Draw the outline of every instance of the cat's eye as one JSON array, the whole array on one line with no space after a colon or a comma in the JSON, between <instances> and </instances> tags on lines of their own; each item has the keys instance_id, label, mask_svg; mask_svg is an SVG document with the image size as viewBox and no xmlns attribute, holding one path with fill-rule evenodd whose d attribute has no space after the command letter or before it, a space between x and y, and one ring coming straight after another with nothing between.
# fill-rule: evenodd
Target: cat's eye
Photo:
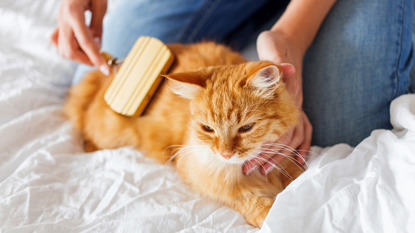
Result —
<instances>
[{"instance_id":1,"label":"cat's eye","mask_svg":"<svg viewBox=\"0 0 415 233\"><path fill-rule=\"evenodd\" d=\"M210 132L214 132L214 129L207 125L202 125L202 129L207 132L212 133Z\"/></svg>"},{"instance_id":2,"label":"cat's eye","mask_svg":"<svg viewBox=\"0 0 415 233\"><path fill-rule=\"evenodd\" d=\"M250 123L252 124L245 125L239 128L238 131L240 133L244 133L250 131L253 127L255 123Z\"/></svg>"}]
</instances>

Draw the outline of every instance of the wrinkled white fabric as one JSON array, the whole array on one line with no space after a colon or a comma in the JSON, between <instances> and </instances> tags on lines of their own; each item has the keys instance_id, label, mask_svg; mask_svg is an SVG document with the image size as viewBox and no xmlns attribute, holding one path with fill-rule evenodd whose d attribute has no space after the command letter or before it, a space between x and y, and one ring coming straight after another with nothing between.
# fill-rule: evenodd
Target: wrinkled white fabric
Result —
<instances>
[{"instance_id":1,"label":"wrinkled white fabric","mask_svg":"<svg viewBox=\"0 0 415 233\"><path fill-rule=\"evenodd\" d=\"M249 225L239 213L221 204L200 196L182 182L174 169L170 166L157 164L131 148L124 148L87 153L83 152L79 135L62 114L63 102L74 71L74 64L60 57L49 43L48 38L56 24L56 15L60 0L31 1L27 0L3 0L0 4L0 232L198 232L258 232L259 230ZM415 96L405 96L395 101L392 107L392 120L395 127L394 131L378 130L356 148L340 145L325 149L313 148L314 159L308 170L279 195L265 223L264 232L415 232L414 220L415 198L414 185L415 181L414 140L415 125L414 112Z\"/></svg>"},{"instance_id":2,"label":"wrinkled white fabric","mask_svg":"<svg viewBox=\"0 0 415 233\"><path fill-rule=\"evenodd\" d=\"M395 130L377 130L355 148L341 144L322 150L320 156L311 162L308 170L296 180L282 193L278 195L277 200L267 218L266 225L260 232L306 232L310 233L335 232L353 233L362 232L372 233L409 232L415 232L415 95L405 95L393 101L391 108L391 121Z\"/></svg>"}]
</instances>

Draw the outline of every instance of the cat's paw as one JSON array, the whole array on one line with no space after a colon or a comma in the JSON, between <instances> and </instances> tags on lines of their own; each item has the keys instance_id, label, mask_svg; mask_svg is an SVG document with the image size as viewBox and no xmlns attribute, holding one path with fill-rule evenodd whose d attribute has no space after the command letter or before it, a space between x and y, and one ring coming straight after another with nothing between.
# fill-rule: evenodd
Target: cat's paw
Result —
<instances>
[{"instance_id":1,"label":"cat's paw","mask_svg":"<svg viewBox=\"0 0 415 233\"><path fill-rule=\"evenodd\" d=\"M259 202L255 210L250 213L249 212L246 216L247 221L252 225L261 228L265 219L268 214L270 209L272 206L274 201L269 199L265 199L265 198Z\"/></svg>"}]
</instances>

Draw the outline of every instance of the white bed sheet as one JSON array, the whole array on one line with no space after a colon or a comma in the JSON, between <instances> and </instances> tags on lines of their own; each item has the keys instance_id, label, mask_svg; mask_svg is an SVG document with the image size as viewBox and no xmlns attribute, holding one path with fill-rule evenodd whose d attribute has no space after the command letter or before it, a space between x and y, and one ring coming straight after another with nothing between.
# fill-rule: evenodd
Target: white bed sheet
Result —
<instances>
[{"instance_id":1,"label":"white bed sheet","mask_svg":"<svg viewBox=\"0 0 415 233\"><path fill-rule=\"evenodd\" d=\"M79 135L62 114L62 105L74 71L74 64L61 58L48 42L48 37L54 28L59 1L55 0L32 1L26 0L4 0L0 4L0 232L209 232L259 232L260 230L248 225L239 213L221 204L202 197L183 184L172 166L157 164L131 148L104 150L88 154L83 152ZM326 149L313 148L313 154L316 159L311 162L309 170L279 195L266 221L262 232L415 232L414 220L415 149L415 96L407 95L396 101L392 110L393 120L396 129L392 131L378 130L355 149L342 144Z\"/></svg>"},{"instance_id":2,"label":"white bed sheet","mask_svg":"<svg viewBox=\"0 0 415 233\"><path fill-rule=\"evenodd\" d=\"M393 101L391 108L391 121L395 130L376 130L355 148L341 144L320 151L320 155L311 162L308 170L281 193L277 198L276 202L267 217L266 225L261 232L306 232L310 233L331 232L361 232L370 233L415 232L415 95L405 95Z\"/></svg>"}]
</instances>

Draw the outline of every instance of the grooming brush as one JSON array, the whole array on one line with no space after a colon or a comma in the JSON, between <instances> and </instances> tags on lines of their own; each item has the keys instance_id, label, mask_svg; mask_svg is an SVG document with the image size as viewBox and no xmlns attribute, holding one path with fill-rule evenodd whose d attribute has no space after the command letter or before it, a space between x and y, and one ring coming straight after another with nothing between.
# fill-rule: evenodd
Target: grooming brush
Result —
<instances>
[{"instance_id":1,"label":"grooming brush","mask_svg":"<svg viewBox=\"0 0 415 233\"><path fill-rule=\"evenodd\" d=\"M106 53L102 53L107 62L113 69L115 76L112 82L106 92L104 98L108 105L117 113L127 116L140 116L143 112L161 83L163 79L159 74L165 74L173 64L174 58L171 52L166 45L156 38L148 37L140 37L135 43L128 55L122 63L122 65L118 71L116 70L120 61Z\"/></svg>"}]
</instances>

